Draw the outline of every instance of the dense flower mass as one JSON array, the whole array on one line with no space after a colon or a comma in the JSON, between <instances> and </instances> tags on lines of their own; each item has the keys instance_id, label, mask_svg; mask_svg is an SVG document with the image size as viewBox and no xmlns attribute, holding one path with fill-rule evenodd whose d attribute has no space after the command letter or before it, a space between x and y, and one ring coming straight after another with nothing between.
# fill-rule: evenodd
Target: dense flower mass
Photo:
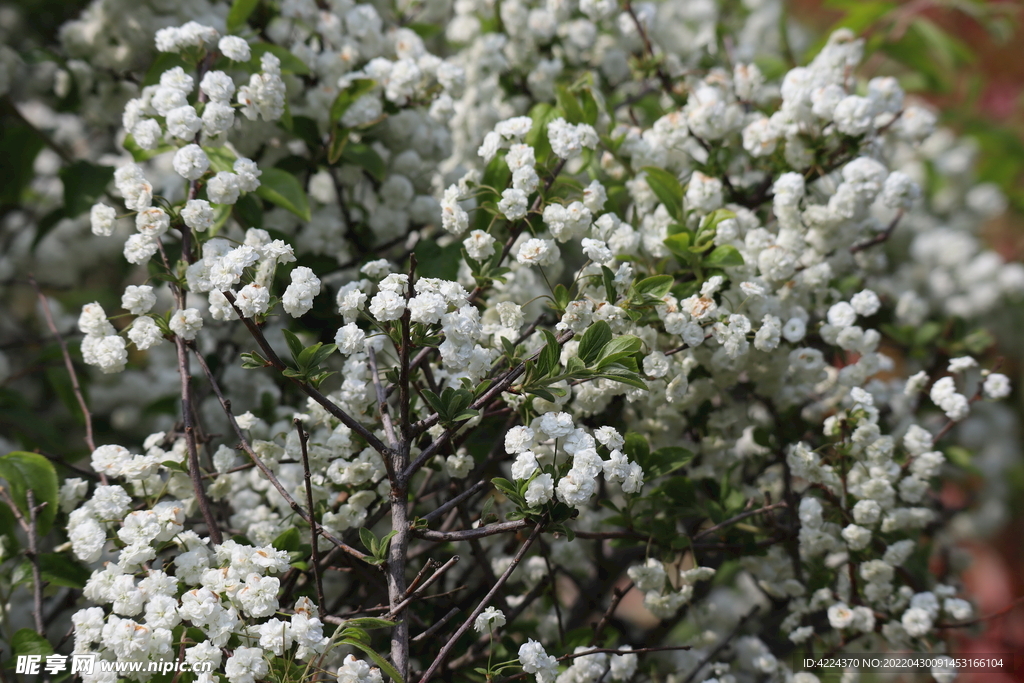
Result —
<instances>
[{"instance_id":1,"label":"dense flower mass","mask_svg":"<svg viewBox=\"0 0 1024 683\"><path fill-rule=\"evenodd\" d=\"M948 556L956 539L992 529L999 512L949 509L939 487L962 473L974 448L994 480L1016 444L996 403L1015 390L989 359L984 323L1024 294L1024 267L985 249L974 229L1004 201L993 187L972 182L970 150L889 77L858 78L865 42L845 28L831 35L807 65L782 70L779 3L540 1L401 3L388 10L348 0L189 4L176 15L149 1L116 17L117 0L98 0L60 31L69 60L57 73L91 103L78 117L54 112L38 92L24 118L55 126L60 145L82 136L73 164L38 183L42 206L87 188L78 216L68 202L52 233L11 241L1 272L31 252L42 285L119 279L113 297L82 287L74 357L91 367L88 395L104 437L52 492L50 558L74 562L87 577L72 616L74 652L145 664L175 657L211 666L199 682L304 681L315 669L349 683L444 676L476 680L521 671L542 682L815 680L790 654L840 652L857 639L866 650L946 651L946 627L974 617L953 561L929 573L928 557ZM631 623L615 614L623 590L642 593L643 618ZM3 218L3 235L29 225L14 211ZM74 333L74 316L59 310L54 330ZM42 153L36 172L62 163ZM109 683L98 669L85 683Z\"/></svg>"}]
</instances>

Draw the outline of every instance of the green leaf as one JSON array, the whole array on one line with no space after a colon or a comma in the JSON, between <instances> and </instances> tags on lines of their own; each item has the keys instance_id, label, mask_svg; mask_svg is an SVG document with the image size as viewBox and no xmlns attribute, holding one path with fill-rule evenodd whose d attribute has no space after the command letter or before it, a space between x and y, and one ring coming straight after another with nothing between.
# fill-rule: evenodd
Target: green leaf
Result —
<instances>
[{"instance_id":1,"label":"green leaf","mask_svg":"<svg viewBox=\"0 0 1024 683\"><path fill-rule=\"evenodd\" d=\"M294 333L289 330L285 329L282 332L291 353L293 359L297 361L304 348L302 343Z\"/></svg>"},{"instance_id":2,"label":"green leaf","mask_svg":"<svg viewBox=\"0 0 1024 683\"><path fill-rule=\"evenodd\" d=\"M261 56L268 52L278 57L281 63L281 71L290 72L297 75L309 75L309 68L304 62L285 48L278 45L262 42L257 42L250 45L251 51L250 68L254 71L261 71Z\"/></svg>"},{"instance_id":3,"label":"green leaf","mask_svg":"<svg viewBox=\"0 0 1024 683\"><path fill-rule=\"evenodd\" d=\"M378 181L383 181L386 174L386 164L377 152L371 147L363 143L355 143L351 142L344 147L341 156L341 160L351 164L356 165L362 168Z\"/></svg>"},{"instance_id":4,"label":"green leaf","mask_svg":"<svg viewBox=\"0 0 1024 683\"><path fill-rule=\"evenodd\" d=\"M21 628L11 637L11 645L12 655L18 656L33 655L40 655L45 656L53 654L53 649L50 643L46 639L30 628Z\"/></svg>"},{"instance_id":5,"label":"green leaf","mask_svg":"<svg viewBox=\"0 0 1024 683\"><path fill-rule=\"evenodd\" d=\"M42 579L52 585L82 589L91 576L91 572L83 566L66 555L58 553L43 553L38 556Z\"/></svg>"},{"instance_id":6,"label":"green leaf","mask_svg":"<svg viewBox=\"0 0 1024 683\"><path fill-rule=\"evenodd\" d=\"M306 194L297 178L288 172L275 168L264 169L260 178L261 186L255 191L260 197L289 211L307 222L311 220L310 210Z\"/></svg>"},{"instance_id":7,"label":"green leaf","mask_svg":"<svg viewBox=\"0 0 1024 683\"><path fill-rule=\"evenodd\" d=\"M298 550L301 544L301 535L297 527L291 527L283 532L275 538L272 544L275 549L291 552Z\"/></svg>"},{"instance_id":8,"label":"green leaf","mask_svg":"<svg viewBox=\"0 0 1024 683\"><path fill-rule=\"evenodd\" d=\"M642 465L646 462L650 452L650 448L647 439L643 435L636 432L626 432L624 439L624 444L623 451L628 455L630 459L635 460Z\"/></svg>"},{"instance_id":9,"label":"green leaf","mask_svg":"<svg viewBox=\"0 0 1024 683\"><path fill-rule=\"evenodd\" d=\"M233 165L237 158L233 152L224 145L219 147L202 147L210 162L210 169L216 172L233 172Z\"/></svg>"},{"instance_id":10,"label":"green leaf","mask_svg":"<svg viewBox=\"0 0 1024 683\"><path fill-rule=\"evenodd\" d=\"M114 167L96 165L86 161L79 160L61 169L59 173L64 189L64 209L67 217L74 217L89 210L104 193L106 186L112 181L114 174Z\"/></svg>"},{"instance_id":11,"label":"green leaf","mask_svg":"<svg viewBox=\"0 0 1024 683\"><path fill-rule=\"evenodd\" d=\"M34 129L11 116L4 116L1 120L4 132L0 137L0 168L2 172L3 181L0 185L0 205L20 204L22 192L35 176L33 169L34 160L44 146L44 141Z\"/></svg>"},{"instance_id":12,"label":"green leaf","mask_svg":"<svg viewBox=\"0 0 1024 683\"><path fill-rule=\"evenodd\" d=\"M240 28L244 27L249 17L258 5L260 0L234 0L231 8L227 16L226 25L228 33L236 33Z\"/></svg>"},{"instance_id":13,"label":"green leaf","mask_svg":"<svg viewBox=\"0 0 1024 683\"><path fill-rule=\"evenodd\" d=\"M177 148L168 144L159 144L156 148L149 150L143 149L136 143L131 135L127 135L122 144L125 150L129 152L132 156L134 161L139 162L146 161L162 154L173 151Z\"/></svg>"},{"instance_id":14,"label":"green leaf","mask_svg":"<svg viewBox=\"0 0 1024 683\"><path fill-rule=\"evenodd\" d=\"M462 249L462 242L456 241L446 246L439 246L434 239L423 239L418 241L414 249L418 263L417 268L417 274L422 277L433 277L448 280L456 280L459 267L459 259Z\"/></svg>"},{"instance_id":15,"label":"green leaf","mask_svg":"<svg viewBox=\"0 0 1024 683\"><path fill-rule=\"evenodd\" d=\"M704 261L704 264L709 267L729 267L744 265L744 259L737 249L731 245L721 245L713 250Z\"/></svg>"},{"instance_id":16,"label":"green leaf","mask_svg":"<svg viewBox=\"0 0 1024 683\"><path fill-rule=\"evenodd\" d=\"M632 335L623 335L611 341L603 347L596 361L596 368L602 369L620 360L625 357L630 356L638 352L641 348L643 343L640 338Z\"/></svg>"},{"instance_id":17,"label":"green leaf","mask_svg":"<svg viewBox=\"0 0 1024 683\"><path fill-rule=\"evenodd\" d=\"M584 111L576 94L571 93L567 87L563 86L558 86L556 92L556 98L558 106L565 112L565 119L570 123L576 125L584 122L585 116Z\"/></svg>"},{"instance_id":18,"label":"green leaf","mask_svg":"<svg viewBox=\"0 0 1024 683\"><path fill-rule=\"evenodd\" d=\"M569 292L565 286L560 283L555 286L553 291L554 299L559 311L564 311L567 307L570 300L570 296Z\"/></svg>"},{"instance_id":19,"label":"green leaf","mask_svg":"<svg viewBox=\"0 0 1024 683\"><path fill-rule=\"evenodd\" d=\"M376 81L372 79L354 79L347 88L341 91L336 98L332 105L330 117L332 122L338 122L355 101L371 91L376 87Z\"/></svg>"},{"instance_id":20,"label":"green leaf","mask_svg":"<svg viewBox=\"0 0 1024 683\"><path fill-rule=\"evenodd\" d=\"M605 345L609 343L612 339L612 332L608 323L602 320L591 325L586 331L580 340L577 356L589 367L598 357Z\"/></svg>"},{"instance_id":21,"label":"green leaf","mask_svg":"<svg viewBox=\"0 0 1024 683\"><path fill-rule=\"evenodd\" d=\"M360 641L345 639L340 642L351 645L361 650L369 656L380 669L396 683L405 683L397 670L385 659L368 645Z\"/></svg>"},{"instance_id":22,"label":"green leaf","mask_svg":"<svg viewBox=\"0 0 1024 683\"><path fill-rule=\"evenodd\" d=\"M546 340L546 343L539 355L537 361L537 368L540 377L548 376L558 365L560 353L560 347L556 338L551 332L545 329L540 329Z\"/></svg>"},{"instance_id":23,"label":"green leaf","mask_svg":"<svg viewBox=\"0 0 1024 683\"><path fill-rule=\"evenodd\" d=\"M692 259L692 255L689 250L691 241L691 236L689 232L680 232L669 236L662 243L676 256L684 263L688 263Z\"/></svg>"},{"instance_id":24,"label":"green leaf","mask_svg":"<svg viewBox=\"0 0 1024 683\"><path fill-rule=\"evenodd\" d=\"M602 265L602 277L607 299L611 303L615 303L618 298L614 280L615 275L611 269Z\"/></svg>"},{"instance_id":25,"label":"green leaf","mask_svg":"<svg viewBox=\"0 0 1024 683\"><path fill-rule=\"evenodd\" d=\"M166 71L181 66L187 74L194 69L194 65L189 63L176 52L163 52L158 54L146 74L140 87L155 85L159 83L161 75Z\"/></svg>"},{"instance_id":26,"label":"green leaf","mask_svg":"<svg viewBox=\"0 0 1024 683\"><path fill-rule=\"evenodd\" d=\"M37 536L44 537L50 529L58 508L58 481L54 465L43 456L35 453L16 451L0 458L0 476L7 480L12 498L27 520L30 514L27 502L27 491L32 490L36 507L46 502L45 507L39 511L37 518Z\"/></svg>"},{"instance_id":27,"label":"green leaf","mask_svg":"<svg viewBox=\"0 0 1024 683\"><path fill-rule=\"evenodd\" d=\"M371 630L394 627L396 622L378 618L370 617L364 617L346 620L343 625L347 628L352 627Z\"/></svg>"},{"instance_id":28,"label":"green leaf","mask_svg":"<svg viewBox=\"0 0 1024 683\"><path fill-rule=\"evenodd\" d=\"M635 284L635 291L641 295L646 294L659 299L669 293L675 280L668 274L649 277Z\"/></svg>"},{"instance_id":29,"label":"green leaf","mask_svg":"<svg viewBox=\"0 0 1024 683\"><path fill-rule=\"evenodd\" d=\"M638 373L618 365L613 364L604 368L594 376L600 377L632 386L636 388L647 390L648 387L641 376Z\"/></svg>"},{"instance_id":30,"label":"green leaf","mask_svg":"<svg viewBox=\"0 0 1024 683\"><path fill-rule=\"evenodd\" d=\"M682 467L696 456L691 451L680 447L664 447L655 451L641 464L644 470L645 478L652 478L670 473Z\"/></svg>"},{"instance_id":31,"label":"green leaf","mask_svg":"<svg viewBox=\"0 0 1024 683\"><path fill-rule=\"evenodd\" d=\"M361 541L371 555L377 555L378 542L372 531L366 527L360 527L359 532Z\"/></svg>"},{"instance_id":32,"label":"green leaf","mask_svg":"<svg viewBox=\"0 0 1024 683\"><path fill-rule=\"evenodd\" d=\"M683 219L682 208L682 200L683 194L682 187L677 177L671 173L663 169L655 167L644 167L643 170L646 174L646 181L661 203L665 205L671 216L680 223Z\"/></svg>"}]
</instances>

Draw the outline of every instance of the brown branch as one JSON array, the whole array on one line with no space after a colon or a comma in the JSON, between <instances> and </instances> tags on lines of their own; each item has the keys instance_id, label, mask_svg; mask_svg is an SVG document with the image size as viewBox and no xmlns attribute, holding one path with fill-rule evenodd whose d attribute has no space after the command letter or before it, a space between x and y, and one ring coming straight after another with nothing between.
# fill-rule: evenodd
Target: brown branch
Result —
<instances>
[{"instance_id":1,"label":"brown branch","mask_svg":"<svg viewBox=\"0 0 1024 683\"><path fill-rule=\"evenodd\" d=\"M788 502L780 502L757 509L744 512L698 533L694 535L692 540L696 541L726 527L730 526L749 517L770 511L775 509L788 507Z\"/></svg>"},{"instance_id":2,"label":"brown branch","mask_svg":"<svg viewBox=\"0 0 1024 683\"><path fill-rule=\"evenodd\" d=\"M198 446L195 430L190 367L187 343L181 336L175 334L175 342L181 388L181 399L185 438L188 452L188 468L197 502L207 526L211 542L215 545L221 544L222 536L204 487L199 463ZM184 296L182 293L179 297L179 309L184 307Z\"/></svg>"},{"instance_id":3,"label":"brown branch","mask_svg":"<svg viewBox=\"0 0 1024 683\"><path fill-rule=\"evenodd\" d=\"M1004 608L992 614L964 622L946 624L942 623L936 624L934 628L943 629L951 629L964 628L995 619L1004 616L1012 611L1019 605L1024 603L1024 595L1017 598Z\"/></svg>"},{"instance_id":4,"label":"brown branch","mask_svg":"<svg viewBox=\"0 0 1024 683\"><path fill-rule=\"evenodd\" d=\"M595 645L599 639L604 628L609 622L626 594L634 588L635 584L631 581L625 588L613 588L613 598L609 606L602 616L599 622L594 624L594 632L590 642L591 646Z\"/></svg>"},{"instance_id":5,"label":"brown branch","mask_svg":"<svg viewBox=\"0 0 1024 683\"><path fill-rule=\"evenodd\" d=\"M41 304L45 319L49 329L59 343L66 368L70 377L73 391L84 418L86 434L85 441L91 452L96 450L93 434L92 417L81 390L73 363L65 341L56 326L46 297L31 273L28 277L28 281L34 290ZM105 484L105 477L101 475Z\"/></svg>"},{"instance_id":6,"label":"brown branch","mask_svg":"<svg viewBox=\"0 0 1024 683\"><path fill-rule=\"evenodd\" d=\"M439 630L456 615L462 610L458 607L454 607L447 614L425 631L412 638L412 642L419 642L428 638Z\"/></svg>"},{"instance_id":7,"label":"brown branch","mask_svg":"<svg viewBox=\"0 0 1024 683\"><path fill-rule=\"evenodd\" d=\"M33 595L34 601L33 614L36 630L40 635L45 637L45 630L43 616L43 585L37 547L37 515L39 510L46 506L46 501L36 507L34 500L34 493L32 489L26 490L26 505L30 516L26 519L5 487L0 486L0 497L5 501L28 538L29 546L25 553L29 559L32 566L33 582Z\"/></svg>"},{"instance_id":8,"label":"brown branch","mask_svg":"<svg viewBox=\"0 0 1024 683\"><path fill-rule=\"evenodd\" d=\"M496 523L473 529L467 529L449 532L444 532L425 529L413 529L413 534L422 539L440 542L450 542L467 541L501 533L514 532L528 527L529 523L525 520L516 520L516 521Z\"/></svg>"},{"instance_id":9,"label":"brown branch","mask_svg":"<svg viewBox=\"0 0 1024 683\"><path fill-rule=\"evenodd\" d=\"M295 378L290 378L300 389L353 431L360 435L369 445L384 456L390 453L390 449L368 429L344 411L313 387ZM233 292L229 291L222 292L261 349L266 355L268 360L277 370L282 371L287 367L270 345L259 326L251 319L244 316L237 306Z\"/></svg>"},{"instance_id":10,"label":"brown branch","mask_svg":"<svg viewBox=\"0 0 1024 683\"><path fill-rule=\"evenodd\" d=\"M393 619L403 610L423 593L426 589L440 578L446 572L460 560L459 556L455 555L444 564L437 568L437 570L416 589L410 592L407 590L405 599L396 606L390 609L388 613L387 619Z\"/></svg>"},{"instance_id":11,"label":"brown branch","mask_svg":"<svg viewBox=\"0 0 1024 683\"><path fill-rule=\"evenodd\" d=\"M691 683L698 673L722 651L728 645L730 641L736 637L745 623L759 612L759 606L754 606L748 613L741 617L729 635L724 638L710 651L705 656L681 683Z\"/></svg>"},{"instance_id":12,"label":"brown branch","mask_svg":"<svg viewBox=\"0 0 1024 683\"><path fill-rule=\"evenodd\" d=\"M874 237L850 247L849 251L852 253L857 253L876 245L886 242L891 236L904 214L904 210L900 209L884 231Z\"/></svg>"},{"instance_id":13,"label":"brown branch","mask_svg":"<svg viewBox=\"0 0 1024 683\"><path fill-rule=\"evenodd\" d=\"M450 654L459 639L470 627L478 616L490 602L508 579L519 564L529 548L539 536L543 527L543 522L538 522L532 533L520 548L505 571L455 633L448 640L420 679L418 683L427 683L434 675Z\"/></svg>"},{"instance_id":14,"label":"brown branch","mask_svg":"<svg viewBox=\"0 0 1024 683\"><path fill-rule=\"evenodd\" d=\"M487 485L486 481L481 480L455 497L451 499L432 511L419 518L428 522L439 517L451 509L457 506L482 489Z\"/></svg>"},{"instance_id":15,"label":"brown branch","mask_svg":"<svg viewBox=\"0 0 1024 683\"><path fill-rule=\"evenodd\" d=\"M319 565L318 534L320 527L315 521L315 512L307 445L309 435L304 430L300 419L295 417L294 422L299 437L304 475L304 480L307 497L311 531L311 557L319 607L322 611L326 609L326 604L324 597L322 578Z\"/></svg>"},{"instance_id":16,"label":"brown branch","mask_svg":"<svg viewBox=\"0 0 1024 683\"><path fill-rule=\"evenodd\" d=\"M336 546L340 550L361 560L366 558L365 554L350 546L326 531L323 527L308 515L258 455L253 450L232 412L230 403L224 396L216 379L201 354L193 348L195 354L199 363L207 377L214 393L217 397L243 449L255 465L266 477L298 516L309 523L318 527L318 533Z\"/></svg>"}]
</instances>

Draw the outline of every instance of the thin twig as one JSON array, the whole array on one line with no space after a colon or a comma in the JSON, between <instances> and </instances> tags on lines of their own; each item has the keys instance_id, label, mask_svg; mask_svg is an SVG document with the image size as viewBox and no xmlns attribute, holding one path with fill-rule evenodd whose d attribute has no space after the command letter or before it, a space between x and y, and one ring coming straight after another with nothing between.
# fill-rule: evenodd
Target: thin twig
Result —
<instances>
[{"instance_id":1,"label":"thin twig","mask_svg":"<svg viewBox=\"0 0 1024 683\"><path fill-rule=\"evenodd\" d=\"M323 588L322 577L320 572L318 542L318 533L320 526L315 521L315 509L311 479L311 472L309 464L307 443L309 435L303 429L301 420L295 417L294 422L299 437L304 473L304 479L307 497L311 531L311 549L313 570L317 593L319 609L326 610Z\"/></svg>"},{"instance_id":2,"label":"thin twig","mask_svg":"<svg viewBox=\"0 0 1024 683\"><path fill-rule=\"evenodd\" d=\"M70 377L73 391L83 415L85 424L85 442L91 453L96 449L93 436L92 416L80 387L75 369L65 341L56 326L46 297L31 273L28 277L28 281L34 290L42 306L44 316L49 329L59 343L66 368Z\"/></svg>"},{"instance_id":3,"label":"thin twig","mask_svg":"<svg viewBox=\"0 0 1024 683\"><path fill-rule=\"evenodd\" d=\"M413 534L422 539L440 542L450 542L467 541L501 533L515 532L528 527L530 523L525 520L518 520L514 521L495 523L476 528L449 532L436 531L427 529L413 529Z\"/></svg>"},{"instance_id":4,"label":"thin twig","mask_svg":"<svg viewBox=\"0 0 1024 683\"><path fill-rule=\"evenodd\" d=\"M691 683L700 671L720 653L739 632L746 622L758 613L760 606L754 606L747 614L741 617L729 635L724 638L710 651L706 654L698 664L681 683Z\"/></svg>"},{"instance_id":5,"label":"thin twig","mask_svg":"<svg viewBox=\"0 0 1024 683\"><path fill-rule=\"evenodd\" d=\"M431 585L439 579L446 571L459 562L460 557L455 555L442 565L417 589L411 593L407 593L407 597L396 606L390 609L387 618L392 620L427 589Z\"/></svg>"},{"instance_id":6,"label":"thin twig","mask_svg":"<svg viewBox=\"0 0 1024 683\"><path fill-rule=\"evenodd\" d=\"M900 209L884 231L876 236L865 241L854 245L849 248L851 253L857 253L871 247L885 242L890 238L904 214L904 210Z\"/></svg>"},{"instance_id":7,"label":"thin twig","mask_svg":"<svg viewBox=\"0 0 1024 683\"><path fill-rule=\"evenodd\" d=\"M599 622L594 625L594 631L590 643L591 646L595 645L599 639L604 628L609 622L626 594L634 588L635 584L631 581L625 588L613 588L613 598L609 606L602 616Z\"/></svg>"},{"instance_id":8,"label":"thin twig","mask_svg":"<svg viewBox=\"0 0 1024 683\"><path fill-rule=\"evenodd\" d=\"M1010 613L1013 609L1024 602L1024 595L1017 598L1004 608L992 614L964 622L946 624L942 623L936 624L934 628L943 629L951 629L964 628L995 619Z\"/></svg>"},{"instance_id":9,"label":"thin twig","mask_svg":"<svg viewBox=\"0 0 1024 683\"><path fill-rule=\"evenodd\" d=\"M333 536L314 520L310 518L302 507L281 483L271 470L253 450L232 412L230 403L224 396L217 381L206 362L197 350L193 349L198 361L209 381L214 393L217 397L243 449L255 465L268 479L274 487L299 517L311 524L318 525L318 533L346 553L361 560L365 559L366 555Z\"/></svg>"},{"instance_id":10,"label":"thin twig","mask_svg":"<svg viewBox=\"0 0 1024 683\"><path fill-rule=\"evenodd\" d=\"M744 512L700 532L694 535L692 540L696 541L709 535L719 530L732 525L749 517L770 511L775 509L788 507L788 502L780 502L754 510Z\"/></svg>"},{"instance_id":11,"label":"thin twig","mask_svg":"<svg viewBox=\"0 0 1024 683\"><path fill-rule=\"evenodd\" d=\"M37 507L35 503L34 492L31 488L26 493L26 503L29 515L27 534L29 546L27 554L32 565L33 582L34 586L33 595L34 602L33 615L37 633L45 638L46 633L43 618L43 584L37 545L37 516L39 511L48 504L44 501Z\"/></svg>"},{"instance_id":12,"label":"thin twig","mask_svg":"<svg viewBox=\"0 0 1024 683\"><path fill-rule=\"evenodd\" d=\"M481 480L455 497L419 518L428 522L439 517L448 511L461 503L485 487L488 482Z\"/></svg>"},{"instance_id":13,"label":"thin twig","mask_svg":"<svg viewBox=\"0 0 1024 683\"><path fill-rule=\"evenodd\" d=\"M455 607L447 613L447 614L425 631L412 638L412 642L418 642L431 636L439 630L456 615L462 610L458 607Z\"/></svg>"},{"instance_id":14,"label":"thin twig","mask_svg":"<svg viewBox=\"0 0 1024 683\"><path fill-rule=\"evenodd\" d=\"M420 679L419 683L427 683L433 676L447 658L461 636L468 630L479 615L490 602L514 571L532 544L539 536L543 527L543 522L538 522L532 533L520 548L505 571L480 602L466 620L446 643Z\"/></svg>"},{"instance_id":15,"label":"thin twig","mask_svg":"<svg viewBox=\"0 0 1024 683\"><path fill-rule=\"evenodd\" d=\"M305 393L348 427L359 435L373 448L384 456L390 452L389 448L375 435L362 424L349 415L312 386L295 378L289 378ZM277 370L282 371L287 367L271 346L260 328L253 320L244 316L237 306L234 295L231 291L222 292L270 362Z\"/></svg>"},{"instance_id":16,"label":"thin twig","mask_svg":"<svg viewBox=\"0 0 1024 683\"><path fill-rule=\"evenodd\" d=\"M175 335L175 341L181 389L181 399L185 438L188 454L188 468L196 499L203 517L207 525L210 539L215 546L221 544L222 538L218 523L213 515L209 500L204 487L199 463L198 446L195 431L190 368L187 343L180 335ZM179 296L179 308L184 308L184 294Z\"/></svg>"}]
</instances>

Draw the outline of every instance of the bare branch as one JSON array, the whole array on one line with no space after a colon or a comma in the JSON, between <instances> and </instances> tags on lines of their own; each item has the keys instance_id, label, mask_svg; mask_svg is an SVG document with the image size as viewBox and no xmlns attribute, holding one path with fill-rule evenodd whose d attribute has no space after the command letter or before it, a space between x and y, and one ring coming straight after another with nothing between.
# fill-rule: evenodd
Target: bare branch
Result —
<instances>
[{"instance_id":1,"label":"bare branch","mask_svg":"<svg viewBox=\"0 0 1024 683\"><path fill-rule=\"evenodd\" d=\"M44 584L42 580L37 543L37 513L48 504L44 502L38 506L35 503L34 492L31 488L26 493L26 502L29 514L27 534L29 546L27 554L32 565L33 583L33 614L36 630L39 635L45 637L46 633L43 618L43 592Z\"/></svg>"},{"instance_id":2,"label":"bare branch","mask_svg":"<svg viewBox=\"0 0 1024 683\"><path fill-rule=\"evenodd\" d=\"M309 435L303 429L301 420L295 417L294 422L299 437L304 474L304 479L306 491L311 531L311 558L318 599L318 605L321 610L326 610L323 588L322 577L320 572L318 542L318 533L320 526L315 521L315 508L313 496L307 444Z\"/></svg>"},{"instance_id":3,"label":"bare branch","mask_svg":"<svg viewBox=\"0 0 1024 683\"><path fill-rule=\"evenodd\" d=\"M365 559L366 555L333 536L307 514L290 493L285 489L276 476L263 461L253 450L240 426L232 413L230 403L224 396L216 379L200 353L193 348L195 355L237 436L243 449L255 465L267 478L296 514L301 518L309 523L318 527L318 533L346 553L361 560Z\"/></svg>"},{"instance_id":4,"label":"bare branch","mask_svg":"<svg viewBox=\"0 0 1024 683\"><path fill-rule=\"evenodd\" d=\"M529 523L525 520L516 520L516 521L496 523L477 528L448 532L444 532L425 529L416 529L412 532L419 538L440 542L448 542L467 541L501 533L514 532L528 527Z\"/></svg>"},{"instance_id":5,"label":"bare branch","mask_svg":"<svg viewBox=\"0 0 1024 683\"><path fill-rule=\"evenodd\" d=\"M528 549L539 536L543 527L543 523L538 521L532 533L520 548L502 575L452 637L447 641L426 671L420 679L419 683L427 683L434 675L447 658L459 639L470 627L479 615L494 597L511 575L525 555Z\"/></svg>"},{"instance_id":6,"label":"bare branch","mask_svg":"<svg viewBox=\"0 0 1024 683\"><path fill-rule=\"evenodd\" d=\"M73 391L84 418L86 432L85 443L92 453L96 448L93 435L92 417L80 387L75 369L65 341L56 326L46 297L32 275L28 276L28 281L34 290L41 304L48 328L59 343L66 368L70 377ZM101 475L105 484L105 476Z\"/></svg>"},{"instance_id":7,"label":"bare branch","mask_svg":"<svg viewBox=\"0 0 1024 683\"><path fill-rule=\"evenodd\" d=\"M784 508L788 507L788 502L780 502L754 510L750 510L737 515L709 528L705 529L694 535L692 540L696 541L724 528L732 525L749 517L768 512L775 509Z\"/></svg>"},{"instance_id":8,"label":"bare branch","mask_svg":"<svg viewBox=\"0 0 1024 683\"><path fill-rule=\"evenodd\" d=\"M360 435L372 447L384 456L390 453L390 449L368 429L310 385L295 378L289 378L306 393L330 413L353 431ZM231 291L224 291L223 294L261 349L266 355L268 360L277 370L282 371L287 367L270 345L259 326L251 319L244 316L237 306L234 295Z\"/></svg>"}]
</instances>

